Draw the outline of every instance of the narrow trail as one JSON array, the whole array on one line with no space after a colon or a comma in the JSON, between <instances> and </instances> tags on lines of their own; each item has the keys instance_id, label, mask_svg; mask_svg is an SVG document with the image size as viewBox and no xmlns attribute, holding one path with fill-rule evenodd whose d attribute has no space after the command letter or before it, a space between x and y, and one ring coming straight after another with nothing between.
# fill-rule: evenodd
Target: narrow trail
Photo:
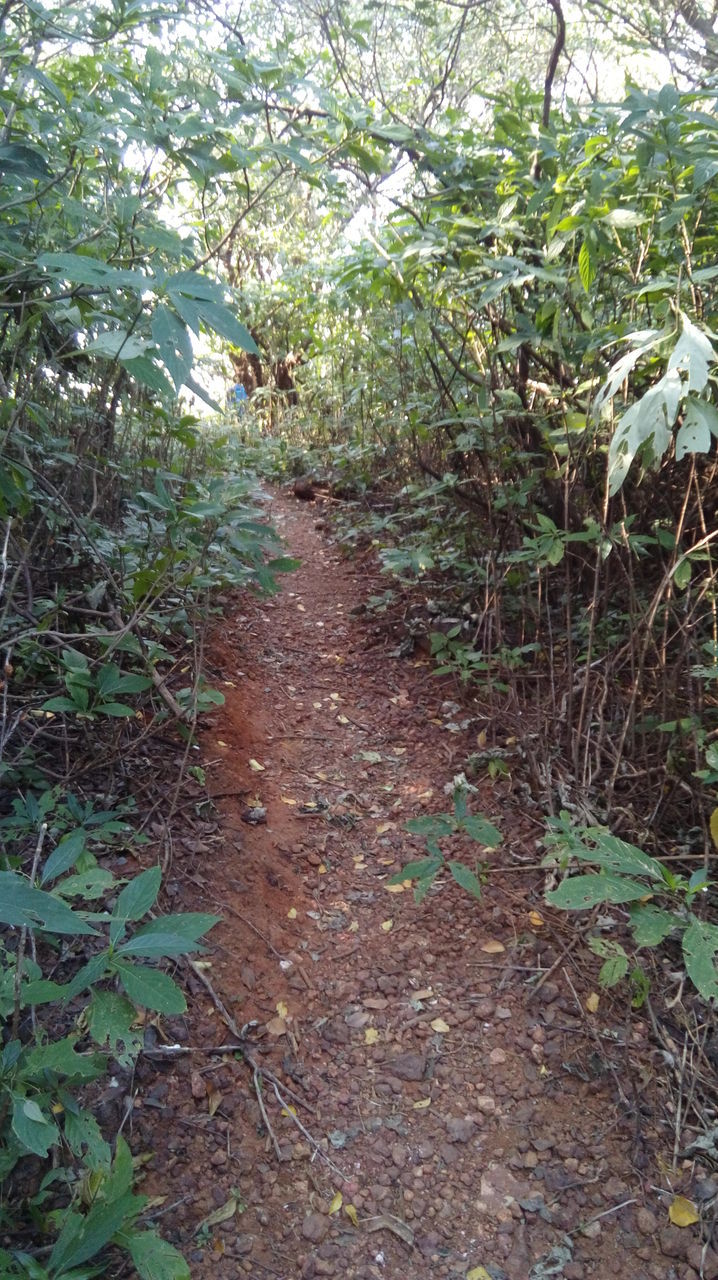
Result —
<instances>
[{"instance_id":1,"label":"narrow trail","mask_svg":"<svg viewBox=\"0 0 718 1280\"><path fill-rule=\"evenodd\" d=\"M133 1125L138 1148L155 1150L149 1189L169 1191L163 1229L184 1248L194 1276L423 1280L423 1276L510 1280L628 1276L635 1280L694 1277L697 1272L664 1256L665 1226L645 1200L635 1116L627 1115L624 1028L590 1027L580 975L566 979L563 960L527 1004L527 980L561 960L564 940L552 940L540 918L542 873L518 874L521 863L537 862L537 827L522 818L520 799L503 780L475 800L504 829L506 874L491 875L481 904L446 882L417 907L410 892L388 892L387 879L422 848L403 828L407 818L451 807L443 793L475 744L480 721L455 732L445 726L472 713L452 707L424 661L389 656L389 647L372 647L372 627L357 610L369 592L366 576L314 527L318 511L283 498L272 502L271 517L302 564L275 599L248 604L246 616L225 618L215 634L209 657L227 700L203 738L210 790L218 799L221 839L183 864L182 906L222 912L204 972L239 1026L257 1020L249 1034L256 1062L279 1079L283 1100L295 1095L296 1120L278 1101L268 1077L261 1090L276 1146L268 1134L247 1062L196 1055L143 1067ZM201 982L192 977L193 1007L186 1019L171 1021L169 1034L203 1050L233 1039ZM242 816L261 805L267 824L251 826ZM209 1214L216 1220L191 1237Z\"/></svg>"}]
</instances>

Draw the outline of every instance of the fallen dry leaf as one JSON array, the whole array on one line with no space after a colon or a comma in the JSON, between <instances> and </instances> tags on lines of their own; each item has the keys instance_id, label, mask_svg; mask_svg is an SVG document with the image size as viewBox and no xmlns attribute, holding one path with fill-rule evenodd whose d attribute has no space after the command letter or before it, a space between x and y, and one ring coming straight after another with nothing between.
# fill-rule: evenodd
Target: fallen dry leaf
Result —
<instances>
[{"instance_id":1,"label":"fallen dry leaf","mask_svg":"<svg viewBox=\"0 0 718 1280\"><path fill-rule=\"evenodd\" d=\"M411 882L404 882L399 884L385 884L385 888L387 892L396 894L405 892L408 886L410 886Z\"/></svg>"},{"instance_id":2,"label":"fallen dry leaf","mask_svg":"<svg viewBox=\"0 0 718 1280\"><path fill-rule=\"evenodd\" d=\"M250 758L248 763L250 768L254 772L261 772L265 771L265 767L254 758Z\"/></svg>"},{"instance_id":3,"label":"fallen dry leaf","mask_svg":"<svg viewBox=\"0 0 718 1280\"><path fill-rule=\"evenodd\" d=\"M296 799L284 796L280 797L282 803L289 806L296 806L297 802Z\"/></svg>"},{"instance_id":4,"label":"fallen dry leaf","mask_svg":"<svg viewBox=\"0 0 718 1280\"><path fill-rule=\"evenodd\" d=\"M533 910L529 913L529 920L532 925L537 928L543 926L545 922L542 916L537 911Z\"/></svg>"},{"instance_id":5,"label":"fallen dry leaf","mask_svg":"<svg viewBox=\"0 0 718 1280\"><path fill-rule=\"evenodd\" d=\"M214 1211L207 1217L201 1221L195 1229L194 1235L197 1235L202 1229L211 1227L219 1224L232 1218L237 1212L238 1204L236 1197L233 1196L221 1206Z\"/></svg>"},{"instance_id":6,"label":"fallen dry leaf","mask_svg":"<svg viewBox=\"0 0 718 1280\"><path fill-rule=\"evenodd\" d=\"M389 919L382 922L380 928L385 932L389 932L393 927L393 919Z\"/></svg>"},{"instance_id":7,"label":"fallen dry leaf","mask_svg":"<svg viewBox=\"0 0 718 1280\"><path fill-rule=\"evenodd\" d=\"M588 1012L592 1013L596 1013L599 1007L600 999L598 993L593 992L586 998L585 1006Z\"/></svg>"},{"instance_id":8,"label":"fallen dry leaf","mask_svg":"<svg viewBox=\"0 0 718 1280\"><path fill-rule=\"evenodd\" d=\"M269 1034L276 1037L284 1035L288 1029L287 1024L283 1018L275 1017L266 1024L266 1028Z\"/></svg>"},{"instance_id":9,"label":"fallen dry leaf","mask_svg":"<svg viewBox=\"0 0 718 1280\"><path fill-rule=\"evenodd\" d=\"M339 714L336 718L337 723L343 726L347 725L350 723L348 718L344 714Z\"/></svg>"},{"instance_id":10,"label":"fallen dry leaf","mask_svg":"<svg viewBox=\"0 0 718 1280\"><path fill-rule=\"evenodd\" d=\"M668 1210L668 1215L671 1223L680 1228L684 1228L692 1225L700 1221L700 1215L697 1210L695 1205L688 1199L682 1196L676 1196L671 1203Z\"/></svg>"},{"instance_id":11,"label":"fallen dry leaf","mask_svg":"<svg viewBox=\"0 0 718 1280\"><path fill-rule=\"evenodd\" d=\"M223 1096L219 1089L212 1085L210 1085L208 1089L208 1107L210 1116L214 1116L222 1101Z\"/></svg>"},{"instance_id":12,"label":"fallen dry leaf","mask_svg":"<svg viewBox=\"0 0 718 1280\"><path fill-rule=\"evenodd\" d=\"M358 921L354 920L348 926L348 932L354 933L358 931L359 927Z\"/></svg>"},{"instance_id":13,"label":"fallen dry leaf","mask_svg":"<svg viewBox=\"0 0 718 1280\"><path fill-rule=\"evenodd\" d=\"M389 831L393 829L395 824L391 822L383 822L377 825L376 832L377 835L382 835Z\"/></svg>"},{"instance_id":14,"label":"fallen dry leaf","mask_svg":"<svg viewBox=\"0 0 718 1280\"><path fill-rule=\"evenodd\" d=\"M287 915L288 919L293 920L297 918L297 909L294 907L292 907L288 910Z\"/></svg>"},{"instance_id":15,"label":"fallen dry leaf","mask_svg":"<svg viewBox=\"0 0 718 1280\"><path fill-rule=\"evenodd\" d=\"M450 1032L450 1026L440 1017L433 1020L430 1025L435 1032L444 1034Z\"/></svg>"},{"instance_id":16,"label":"fallen dry leaf","mask_svg":"<svg viewBox=\"0 0 718 1280\"><path fill-rule=\"evenodd\" d=\"M427 988L423 988L413 993L413 1000L422 1000L427 999L433 996L433 988L429 987Z\"/></svg>"},{"instance_id":17,"label":"fallen dry leaf","mask_svg":"<svg viewBox=\"0 0 718 1280\"><path fill-rule=\"evenodd\" d=\"M190 1078L190 1082L192 1097L196 1100L203 1100L207 1093L206 1083L202 1075L197 1071L192 1071Z\"/></svg>"},{"instance_id":18,"label":"fallen dry leaf","mask_svg":"<svg viewBox=\"0 0 718 1280\"><path fill-rule=\"evenodd\" d=\"M481 1266L474 1267L466 1275L465 1280L492 1280L492 1277L485 1267Z\"/></svg>"},{"instance_id":19,"label":"fallen dry leaf","mask_svg":"<svg viewBox=\"0 0 718 1280\"><path fill-rule=\"evenodd\" d=\"M505 952L505 946L499 940L488 940L487 942L481 945L480 950L485 953L492 954L499 954Z\"/></svg>"},{"instance_id":20,"label":"fallen dry leaf","mask_svg":"<svg viewBox=\"0 0 718 1280\"><path fill-rule=\"evenodd\" d=\"M355 1206L352 1204L346 1204L344 1207L344 1211L354 1226L358 1228L359 1224L357 1211Z\"/></svg>"},{"instance_id":21,"label":"fallen dry leaf","mask_svg":"<svg viewBox=\"0 0 718 1280\"><path fill-rule=\"evenodd\" d=\"M286 1019L288 1015L288 1007L285 1002L280 1000L276 1005L276 1011L279 1017L283 1019Z\"/></svg>"},{"instance_id":22,"label":"fallen dry leaf","mask_svg":"<svg viewBox=\"0 0 718 1280\"><path fill-rule=\"evenodd\" d=\"M336 1192L331 1201L328 1212L330 1216L336 1213L338 1213L342 1206L343 1202L343 1196L341 1192Z\"/></svg>"},{"instance_id":23,"label":"fallen dry leaf","mask_svg":"<svg viewBox=\"0 0 718 1280\"><path fill-rule=\"evenodd\" d=\"M425 1098L414 1102L413 1105L413 1109L425 1109L431 1106L431 1098Z\"/></svg>"},{"instance_id":24,"label":"fallen dry leaf","mask_svg":"<svg viewBox=\"0 0 718 1280\"><path fill-rule=\"evenodd\" d=\"M379 1038L379 1033L377 1029L373 1027L367 1027L365 1030L365 1044L372 1045L378 1042Z\"/></svg>"}]
</instances>

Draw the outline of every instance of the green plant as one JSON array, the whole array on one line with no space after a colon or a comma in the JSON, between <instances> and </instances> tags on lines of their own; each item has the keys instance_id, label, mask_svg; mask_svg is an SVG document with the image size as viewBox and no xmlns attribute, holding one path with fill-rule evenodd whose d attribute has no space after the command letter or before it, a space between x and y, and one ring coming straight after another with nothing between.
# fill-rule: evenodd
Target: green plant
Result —
<instances>
[{"instance_id":1,"label":"green plant","mask_svg":"<svg viewBox=\"0 0 718 1280\"><path fill-rule=\"evenodd\" d=\"M574 862L592 867L590 871L566 876L557 888L546 893L549 905L568 911L580 911L606 904L627 906L627 922L637 949L655 949L671 937L679 942L687 975L704 1000L718 998L718 927L697 913L694 907L710 893L713 884L704 865L688 876L674 872L664 863L601 827L574 827L568 813L563 810L558 818L549 820L544 865L556 865L565 870ZM643 988L640 969L632 969L629 956L619 942L597 936L590 940L591 949L605 960L600 973L601 985L612 986L629 975Z\"/></svg>"},{"instance_id":2,"label":"green plant","mask_svg":"<svg viewBox=\"0 0 718 1280\"><path fill-rule=\"evenodd\" d=\"M155 906L161 879L160 867L152 867L125 881L100 866L91 846L105 850L117 838L126 844L132 835L122 812L97 812L69 797L61 801L50 791L37 798L16 799L12 813L2 821L4 835L12 834L17 847L33 833L35 844L31 868L23 871L20 857L7 857L0 873L0 923L15 934L14 948L8 932L0 951L0 1017L8 1030L0 1058L0 1179L20 1178L28 1188L37 1177L28 1161L38 1158L51 1167L30 1195L34 1216L55 1241L43 1262L30 1246L0 1253L3 1276L31 1276L36 1280L66 1280L103 1273L102 1259L110 1245L127 1250L143 1280L181 1280L190 1273L179 1252L140 1223L146 1199L133 1193L133 1160L121 1135L113 1144L102 1132L83 1098L89 1085L107 1072L112 1059L129 1067L141 1049L142 1039L135 1027L139 1007L171 1015L186 1009L183 992L158 963L202 948L200 942L219 917L196 912L145 919ZM65 1208L47 1208L48 1197L61 1183L65 1188ZM65 981L46 976L59 968L75 970ZM72 814L83 817L84 826L66 826ZM97 901L115 897L110 911ZM57 948L62 940L65 960L58 963Z\"/></svg>"},{"instance_id":3,"label":"green plant","mask_svg":"<svg viewBox=\"0 0 718 1280\"><path fill-rule=\"evenodd\" d=\"M482 892L480 866L473 870L462 861L445 856L440 842L450 839L454 845L458 837L466 837L485 848L497 848L502 842L501 833L485 816L468 812L468 789L463 781L454 786L452 811L415 818L406 822L406 831L424 837L428 856L407 864L389 879L388 884L400 884L406 881L415 881L414 896L417 903L421 902L439 874L447 868L455 882L479 900Z\"/></svg>"}]
</instances>

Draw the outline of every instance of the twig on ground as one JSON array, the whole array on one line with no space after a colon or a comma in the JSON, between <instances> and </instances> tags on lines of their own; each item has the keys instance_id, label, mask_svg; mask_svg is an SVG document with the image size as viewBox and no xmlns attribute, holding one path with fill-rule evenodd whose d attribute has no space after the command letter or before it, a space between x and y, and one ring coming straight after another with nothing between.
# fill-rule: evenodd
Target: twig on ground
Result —
<instances>
[{"instance_id":1,"label":"twig on ground","mask_svg":"<svg viewBox=\"0 0 718 1280\"><path fill-rule=\"evenodd\" d=\"M282 1153L280 1145L273 1130L267 1114L262 1095L260 1070L255 1066L253 1076L254 1088L263 1122L271 1140L278 1160L282 1161ZM291 1114L289 1108L286 1108L288 1114Z\"/></svg>"}]
</instances>

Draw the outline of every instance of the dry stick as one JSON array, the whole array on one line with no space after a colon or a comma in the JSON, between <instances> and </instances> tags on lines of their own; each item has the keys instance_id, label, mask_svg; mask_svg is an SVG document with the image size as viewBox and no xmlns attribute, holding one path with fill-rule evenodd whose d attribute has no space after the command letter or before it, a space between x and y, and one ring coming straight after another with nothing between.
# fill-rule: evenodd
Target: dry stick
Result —
<instances>
[{"instance_id":1,"label":"dry stick","mask_svg":"<svg viewBox=\"0 0 718 1280\"><path fill-rule=\"evenodd\" d=\"M185 955L182 959L204 986L225 1023L236 1037L240 1046L237 1050L253 1070L257 1070L264 1076L274 1083L277 1078L271 1070L257 1063L251 1054L250 1049L235 1020L229 1012L207 977L195 962ZM298 1095L287 1085L282 1086L295 1102L311 1113L312 1109L306 1101Z\"/></svg>"},{"instance_id":2,"label":"dry stick","mask_svg":"<svg viewBox=\"0 0 718 1280\"><path fill-rule=\"evenodd\" d=\"M327 1155L322 1149L317 1140L313 1137L294 1113L283 1098L280 1092L275 1079L271 1077L271 1081L277 1099L282 1107L287 1113L313 1147L316 1155L319 1155L323 1159L336 1175L340 1177L345 1181L347 1176Z\"/></svg>"},{"instance_id":3,"label":"dry stick","mask_svg":"<svg viewBox=\"0 0 718 1280\"><path fill-rule=\"evenodd\" d=\"M266 1129L271 1139L278 1160L282 1160L282 1154L280 1145L273 1130L264 1105L261 1088L261 1080L259 1069L255 1067L253 1074L253 1081L260 1111ZM291 1114L289 1108L286 1108L288 1114Z\"/></svg>"}]
</instances>

